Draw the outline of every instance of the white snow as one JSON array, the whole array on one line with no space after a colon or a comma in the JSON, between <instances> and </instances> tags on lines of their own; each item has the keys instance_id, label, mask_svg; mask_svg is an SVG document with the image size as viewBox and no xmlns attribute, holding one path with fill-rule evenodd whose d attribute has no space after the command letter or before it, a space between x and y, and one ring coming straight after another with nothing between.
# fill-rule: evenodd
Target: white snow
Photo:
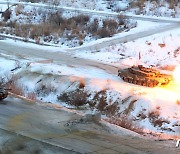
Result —
<instances>
[{"instance_id":1,"label":"white snow","mask_svg":"<svg viewBox=\"0 0 180 154\"><path fill-rule=\"evenodd\" d=\"M137 63L143 63L147 65L154 65L158 66L169 65L178 65L180 62L180 51L174 52L179 49L180 33L180 28L176 28L175 30L171 30L166 32L155 34L145 38L139 39L125 43L117 44L103 49L97 52L86 51L76 52L76 56L94 60L95 59L99 61L116 65L121 65L118 63L122 63L128 65L133 65ZM166 45L163 47L159 46L162 44ZM140 59L139 61L139 57L140 55Z\"/></svg>"}]
</instances>

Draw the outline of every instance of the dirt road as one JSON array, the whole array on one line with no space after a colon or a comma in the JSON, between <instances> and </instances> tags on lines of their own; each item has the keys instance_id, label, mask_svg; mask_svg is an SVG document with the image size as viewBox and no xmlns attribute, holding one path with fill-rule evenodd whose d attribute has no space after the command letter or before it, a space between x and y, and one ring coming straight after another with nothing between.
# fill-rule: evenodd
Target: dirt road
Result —
<instances>
[{"instance_id":1,"label":"dirt road","mask_svg":"<svg viewBox=\"0 0 180 154\"><path fill-rule=\"evenodd\" d=\"M0 102L0 147L1 153L13 152L16 153L34 153L32 152L46 153L50 152L51 153L135 153L139 154L144 153L169 153L174 154L180 152L180 148L175 148L175 141L157 141L153 139L148 139L144 137L141 137L132 133L128 133L120 129L118 135L112 132L110 128L102 122L97 122L75 113L66 111L58 107L53 106L44 104L37 104L33 102L30 102L12 97L7 98L7 99Z\"/></svg>"},{"instance_id":2,"label":"dirt road","mask_svg":"<svg viewBox=\"0 0 180 154\"><path fill-rule=\"evenodd\" d=\"M95 61L81 58L75 57L73 56L73 52L71 53L65 52L67 53L59 52L52 52L48 50L36 49L34 48L22 47L11 44L7 42L1 42L0 40L0 52L7 55L11 56L14 55L18 57L19 58L25 58L30 59L34 58L47 59L53 60L53 63L58 64L64 64L73 67L79 66L82 67L82 66L88 68L86 69L93 67L99 68L106 71L110 73L117 74L117 67L105 64Z\"/></svg>"},{"instance_id":3,"label":"dirt road","mask_svg":"<svg viewBox=\"0 0 180 154\"><path fill-rule=\"evenodd\" d=\"M105 70L110 73L117 74L117 67L110 65L104 64L96 61L75 57L73 56L74 52L79 51L88 51L86 50L93 51L97 51L101 49L102 48L116 44L134 40L157 33L167 31L171 29L174 29L179 27L179 23L177 24L178 23L174 24L168 25L156 29L140 32L135 34L131 34L123 37L120 37L108 40L94 44L90 44L86 46L82 46L74 48L65 49L61 49L61 48L58 50L66 50L66 52L53 52L49 50L45 50L25 47L21 46L14 45L7 42L1 41L0 42L0 49L1 53L9 55L14 55L19 57L32 58L36 58L49 59L53 60L54 63L59 64L64 64L72 66L77 66L94 67L99 68Z\"/></svg>"}]
</instances>

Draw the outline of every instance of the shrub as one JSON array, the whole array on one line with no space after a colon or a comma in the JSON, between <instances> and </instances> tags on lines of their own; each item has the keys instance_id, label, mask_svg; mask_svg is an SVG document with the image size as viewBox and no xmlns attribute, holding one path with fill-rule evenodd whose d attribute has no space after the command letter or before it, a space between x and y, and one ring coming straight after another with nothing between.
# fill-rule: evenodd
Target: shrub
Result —
<instances>
[{"instance_id":1,"label":"shrub","mask_svg":"<svg viewBox=\"0 0 180 154\"><path fill-rule=\"evenodd\" d=\"M26 24L22 25L24 24L20 25L22 24L16 24L15 27L15 32L16 36L18 36L26 38L29 36L29 33L32 25Z\"/></svg>"},{"instance_id":2,"label":"shrub","mask_svg":"<svg viewBox=\"0 0 180 154\"><path fill-rule=\"evenodd\" d=\"M54 13L53 13L49 15L47 21L48 21L51 26L52 24L52 26L57 28L58 27L62 24L63 24L67 21L61 16L62 15L58 12Z\"/></svg>"},{"instance_id":3,"label":"shrub","mask_svg":"<svg viewBox=\"0 0 180 154\"><path fill-rule=\"evenodd\" d=\"M36 88L35 93L39 96L46 96L50 94L51 93L56 93L56 90L54 86L50 84L48 85L47 85L43 83L42 83Z\"/></svg>"},{"instance_id":4,"label":"shrub","mask_svg":"<svg viewBox=\"0 0 180 154\"><path fill-rule=\"evenodd\" d=\"M0 26L4 27L5 25L5 23L1 21L0 22Z\"/></svg>"},{"instance_id":5,"label":"shrub","mask_svg":"<svg viewBox=\"0 0 180 154\"><path fill-rule=\"evenodd\" d=\"M92 104L96 105L96 108L100 111L105 111L105 107L107 106L107 99L106 101L107 98L106 93L106 89L102 90L95 94L95 95L91 104L94 105Z\"/></svg>"},{"instance_id":6,"label":"shrub","mask_svg":"<svg viewBox=\"0 0 180 154\"><path fill-rule=\"evenodd\" d=\"M128 107L124 112L126 113L124 114L129 114L130 112L131 110L132 112L135 102L136 104L137 99L133 99L130 103Z\"/></svg>"},{"instance_id":7,"label":"shrub","mask_svg":"<svg viewBox=\"0 0 180 154\"><path fill-rule=\"evenodd\" d=\"M16 21L12 22L14 21L11 21L7 23L6 26L11 28L15 28L16 26Z\"/></svg>"},{"instance_id":8,"label":"shrub","mask_svg":"<svg viewBox=\"0 0 180 154\"><path fill-rule=\"evenodd\" d=\"M160 115L159 111L153 111L149 113L148 115L150 122L155 126L153 127L159 126L157 127L161 127L163 123L168 123L169 125L169 121L160 117Z\"/></svg>"},{"instance_id":9,"label":"shrub","mask_svg":"<svg viewBox=\"0 0 180 154\"><path fill-rule=\"evenodd\" d=\"M123 15L119 15L118 18L118 25L124 25L125 23L125 17Z\"/></svg>"},{"instance_id":10,"label":"shrub","mask_svg":"<svg viewBox=\"0 0 180 154\"><path fill-rule=\"evenodd\" d=\"M24 6L22 5L17 5L17 7L15 9L16 16L17 16L22 13L22 12L24 8Z\"/></svg>"},{"instance_id":11,"label":"shrub","mask_svg":"<svg viewBox=\"0 0 180 154\"><path fill-rule=\"evenodd\" d=\"M103 27L110 29L117 29L118 25L118 24L115 20L109 19L111 20L104 20L103 23Z\"/></svg>"},{"instance_id":12,"label":"shrub","mask_svg":"<svg viewBox=\"0 0 180 154\"><path fill-rule=\"evenodd\" d=\"M109 118L111 119L106 119L106 121L107 121L118 126L122 127L126 129L128 129L137 133L142 134L143 134L143 128L138 126L133 123L133 120L124 115L119 115L121 116L116 116Z\"/></svg>"},{"instance_id":13,"label":"shrub","mask_svg":"<svg viewBox=\"0 0 180 154\"><path fill-rule=\"evenodd\" d=\"M85 82L82 78L82 80L80 80L79 85L79 89L83 89L85 86Z\"/></svg>"},{"instance_id":14,"label":"shrub","mask_svg":"<svg viewBox=\"0 0 180 154\"><path fill-rule=\"evenodd\" d=\"M90 24L88 28L89 33L95 34L98 30L98 24L99 26L98 21L98 19L94 19L93 23Z\"/></svg>"},{"instance_id":15,"label":"shrub","mask_svg":"<svg viewBox=\"0 0 180 154\"><path fill-rule=\"evenodd\" d=\"M74 16L74 20L75 20L77 25L83 25L87 24L87 23L89 20L89 16L85 15L79 15L75 17Z\"/></svg>"},{"instance_id":16,"label":"shrub","mask_svg":"<svg viewBox=\"0 0 180 154\"><path fill-rule=\"evenodd\" d=\"M97 36L98 34L99 38L103 38L112 36L112 32L111 34L110 30L107 30L109 29L102 27L104 28L102 28L97 31Z\"/></svg>"},{"instance_id":17,"label":"shrub","mask_svg":"<svg viewBox=\"0 0 180 154\"><path fill-rule=\"evenodd\" d=\"M8 21L6 20L10 19L12 11L11 13L11 10L8 9L2 13L2 17L4 18L4 21Z\"/></svg>"},{"instance_id":18,"label":"shrub","mask_svg":"<svg viewBox=\"0 0 180 154\"><path fill-rule=\"evenodd\" d=\"M106 115L109 116L114 116L118 110L119 109L118 104L118 102L116 102L110 105L106 106L105 111Z\"/></svg>"},{"instance_id":19,"label":"shrub","mask_svg":"<svg viewBox=\"0 0 180 154\"><path fill-rule=\"evenodd\" d=\"M6 84L6 88L10 89L12 93L16 94L17 95L24 96L24 91L21 85L20 87L17 82L17 78L19 77L15 76L12 76L9 80L8 78L8 82Z\"/></svg>"},{"instance_id":20,"label":"shrub","mask_svg":"<svg viewBox=\"0 0 180 154\"><path fill-rule=\"evenodd\" d=\"M89 94L85 91L81 89L76 89L76 90L71 92L60 94L62 95L58 96L58 100L66 102L71 105L78 107L86 104L89 104L89 101L88 100Z\"/></svg>"},{"instance_id":21,"label":"shrub","mask_svg":"<svg viewBox=\"0 0 180 154\"><path fill-rule=\"evenodd\" d=\"M130 2L129 6L131 7L129 8L141 8L145 6L145 0L137 0L139 1L134 1Z\"/></svg>"},{"instance_id":22,"label":"shrub","mask_svg":"<svg viewBox=\"0 0 180 154\"><path fill-rule=\"evenodd\" d=\"M26 99L27 98L31 100L36 100L36 94L33 92L29 93L26 95Z\"/></svg>"},{"instance_id":23,"label":"shrub","mask_svg":"<svg viewBox=\"0 0 180 154\"><path fill-rule=\"evenodd\" d=\"M141 112L136 116L142 120L146 119L148 117L142 112Z\"/></svg>"},{"instance_id":24,"label":"shrub","mask_svg":"<svg viewBox=\"0 0 180 154\"><path fill-rule=\"evenodd\" d=\"M96 103L98 103L97 108L99 111L104 111L106 106L107 106L106 97L104 96L102 96L98 98L98 102Z\"/></svg>"},{"instance_id":25,"label":"shrub","mask_svg":"<svg viewBox=\"0 0 180 154\"><path fill-rule=\"evenodd\" d=\"M15 22L10 22L6 24L1 22L0 25L3 26L0 30L1 31L8 34L15 34L16 36L23 37L24 37L26 41L29 38L34 39L37 44L41 43L40 41L41 37L45 42L49 42L51 41L55 43L59 43L59 37L65 38L64 39L64 41L69 41L69 44L72 48L73 42L72 44L72 39L75 45L82 45L84 42L84 40L87 35L95 38L95 39L99 38L110 37L114 35L116 33L124 30L129 28L129 26L122 26L123 24L125 25L130 23L125 23L125 19L118 19L118 21L111 19L105 20L103 21L103 25L100 29L99 26L99 19L96 18L92 21L90 21L90 17L88 15L84 15L80 14L80 15L69 18L66 18L62 17L62 13L59 11L54 11L54 13L49 13L49 15L40 9L39 9L37 14L38 14L43 17L42 18L41 22L38 24L19 24ZM22 12L25 16L30 16L34 15L34 12L29 13L25 12L23 12L23 8L19 5L16 9L16 13L18 14ZM10 27L14 30L10 30L4 27L4 24L8 26L6 27ZM31 19L33 17L30 17L30 21Z\"/></svg>"}]
</instances>

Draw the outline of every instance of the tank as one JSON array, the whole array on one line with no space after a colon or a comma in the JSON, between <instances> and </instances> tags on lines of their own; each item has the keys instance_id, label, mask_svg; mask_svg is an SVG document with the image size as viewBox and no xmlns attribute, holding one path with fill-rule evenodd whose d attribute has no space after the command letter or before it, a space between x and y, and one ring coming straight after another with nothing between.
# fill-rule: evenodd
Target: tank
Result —
<instances>
[{"instance_id":1,"label":"tank","mask_svg":"<svg viewBox=\"0 0 180 154\"><path fill-rule=\"evenodd\" d=\"M0 100L1 100L5 99L8 95L8 90L4 88L0 88Z\"/></svg>"},{"instance_id":2,"label":"tank","mask_svg":"<svg viewBox=\"0 0 180 154\"><path fill-rule=\"evenodd\" d=\"M174 78L170 75L164 74L161 73L157 70L151 67L152 68L145 67L141 65L137 65L139 66L133 66L129 68L123 69L119 69L118 72L118 76L119 76L126 82L139 85L141 86L154 87L159 86L166 85Z\"/></svg>"}]
</instances>

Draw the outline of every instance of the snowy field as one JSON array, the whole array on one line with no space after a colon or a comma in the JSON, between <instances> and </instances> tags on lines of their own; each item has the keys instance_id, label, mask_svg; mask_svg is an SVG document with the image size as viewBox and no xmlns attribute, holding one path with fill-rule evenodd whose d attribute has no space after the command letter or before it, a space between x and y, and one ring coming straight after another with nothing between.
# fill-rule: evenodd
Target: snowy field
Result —
<instances>
[{"instance_id":1,"label":"snowy field","mask_svg":"<svg viewBox=\"0 0 180 154\"><path fill-rule=\"evenodd\" d=\"M118 118L124 118L127 124L131 122L132 126L124 127L142 133L147 133L151 134L158 133L162 133L178 137L180 136L180 86L178 80L173 80L169 85L162 87L150 88L126 83L116 74L111 74L104 70L94 67L73 66L62 64L56 64L51 61L45 61L41 58L34 58L30 57L26 58L0 53L0 74L7 79L14 78L16 87L18 86L17 90L22 90L21 94L28 98L36 100L60 105L68 108L79 109L78 112L88 112L101 111L104 120L114 123L123 127L122 121L118 121ZM11 40L9 39L0 40L0 42L4 42L22 47L43 50L47 52L61 52L69 54L75 57L83 58L92 60L117 67L125 68L133 65L142 64L146 66L152 65L161 70L173 74L174 69L180 65L180 28L175 28L168 31L137 39L116 44L113 44L113 40L119 38L135 34L141 32L156 29L162 26L168 26L169 24L146 21L137 21L137 27L129 30L129 31L114 35L113 37L96 40L88 40L80 47L69 49L65 47L40 46L40 45ZM155 9L155 13L147 15L166 16L176 13L170 17L179 17L178 9L170 10L166 4L160 9ZM111 11L116 8L106 8L106 4L99 0L98 3L86 6L78 1L74 1L74 6L81 4L84 8ZM104 41L109 39L113 45L96 50L90 50L90 46L97 46ZM112 5L116 4L123 10L128 13L137 14L135 9L131 11L126 8L128 4L123 0L121 5L112 1ZM61 1L60 5L70 6L70 1ZM150 3L141 14L151 8ZM19 15L17 19L15 16L11 20L21 19ZM38 23L38 18L33 21ZM175 76L179 76L179 72L177 72ZM2 4L1 8L6 8ZM33 8L29 6L29 11ZM25 21L23 16L22 21Z\"/></svg>"}]
</instances>

